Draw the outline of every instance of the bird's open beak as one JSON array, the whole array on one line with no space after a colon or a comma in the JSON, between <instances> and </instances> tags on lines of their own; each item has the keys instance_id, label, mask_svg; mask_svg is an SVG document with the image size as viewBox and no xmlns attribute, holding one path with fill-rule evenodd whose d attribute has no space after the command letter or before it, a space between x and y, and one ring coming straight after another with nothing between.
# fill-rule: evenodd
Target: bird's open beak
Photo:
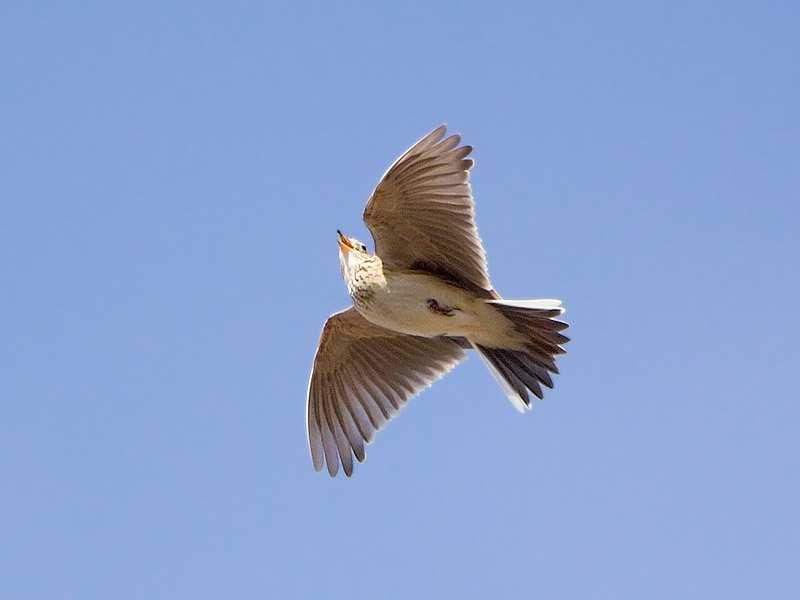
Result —
<instances>
[{"instance_id":1,"label":"bird's open beak","mask_svg":"<svg viewBox=\"0 0 800 600\"><path fill-rule=\"evenodd\" d=\"M346 254L353 249L349 241L343 234L340 230L337 229L338 240L338 244L341 251Z\"/></svg>"}]
</instances>

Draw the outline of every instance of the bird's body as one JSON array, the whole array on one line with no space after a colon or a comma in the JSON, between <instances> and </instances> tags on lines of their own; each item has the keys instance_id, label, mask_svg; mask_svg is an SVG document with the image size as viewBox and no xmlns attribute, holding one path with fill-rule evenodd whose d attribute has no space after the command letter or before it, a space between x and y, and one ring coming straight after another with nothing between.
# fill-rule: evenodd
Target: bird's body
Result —
<instances>
[{"instance_id":1,"label":"bird's body","mask_svg":"<svg viewBox=\"0 0 800 600\"><path fill-rule=\"evenodd\" d=\"M496 345L506 343L518 344L510 323L492 306L468 290L424 271L383 269L380 261L370 261L369 265L357 274L350 294L355 308L365 319L378 326L409 335L428 337L442 336L467 338L483 345ZM433 310L431 306L438 306L440 310Z\"/></svg>"},{"instance_id":2,"label":"bird's body","mask_svg":"<svg viewBox=\"0 0 800 600\"><path fill-rule=\"evenodd\" d=\"M365 456L364 445L412 396L454 367L464 356L464 349L475 349L517 409L523 411L531 407L528 391L542 399L542 386L553 387L550 373L558 373L554 358L568 339L560 333L568 325L554 318L564 313L559 300L503 300L490 284L484 252L475 224L469 177L471 146L458 146L459 136L444 137L443 125L422 138L394 162L375 189L363 214L376 242L376 253L371 255L364 244L339 232L339 263L353 307L330 316L323 329L310 377L307 404L308 439L314 466L319 470L326 462L330 475L335 475L341 462L347 475L352 474L354 457L361 462Z\"/></svg>"}]
</instances>

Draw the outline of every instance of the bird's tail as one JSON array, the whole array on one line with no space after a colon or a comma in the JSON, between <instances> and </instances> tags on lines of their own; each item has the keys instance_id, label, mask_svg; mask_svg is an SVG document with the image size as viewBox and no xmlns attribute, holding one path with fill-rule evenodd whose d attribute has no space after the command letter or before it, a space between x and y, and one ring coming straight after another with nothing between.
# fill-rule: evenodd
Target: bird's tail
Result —
<instances>
[{"instance_id":1,"label":"bird's tail","mask_svg":"<svg viewBox=\"0 0 800 600\"><path fill-rule=\"evenodd\" d=\"M565 323L554 318L564 313L560 300L490 300L497 310L513 324L515 330L525 341L522 348L507 348L487 347L473 342L473 345L512 403L521 412L531 409L531 405L528 390L538 397L543 398L542 385L552 389L553 385L550 373L559 373L554 357L565 352L561 346L570 340L560 333L569 326Z\"/></svg>"}]
</instances>

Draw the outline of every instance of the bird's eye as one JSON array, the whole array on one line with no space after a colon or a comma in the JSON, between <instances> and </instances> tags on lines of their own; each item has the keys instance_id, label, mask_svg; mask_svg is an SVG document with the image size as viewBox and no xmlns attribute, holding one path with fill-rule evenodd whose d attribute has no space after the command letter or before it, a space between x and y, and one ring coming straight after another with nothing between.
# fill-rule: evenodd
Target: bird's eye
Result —
<instances>
[{"instance_id":1,"label":"bird's eye","mask_svg":"<svg viewBox=\"0 0 800 600\"><path fill-rule=\"evenodd\" d=\"M362 244L361 243L361 248L362 252L366 253L367 252L367 248L366 245Z\"/></svg>"}]
</instances>

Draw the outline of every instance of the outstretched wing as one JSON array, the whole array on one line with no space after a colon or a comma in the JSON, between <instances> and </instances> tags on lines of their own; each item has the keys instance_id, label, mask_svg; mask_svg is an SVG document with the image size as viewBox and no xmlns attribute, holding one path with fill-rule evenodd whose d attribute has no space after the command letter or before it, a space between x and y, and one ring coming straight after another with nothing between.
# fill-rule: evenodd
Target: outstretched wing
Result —
<instances>
[{"instance_id":1,"label":"outstretched wing","mask_svg":"<svg viewBox=\"0 0 800 600\"><path fill-rule=\"evenodd\" d=\"M353 455L360 463L365 457L364 444L372 441L375 433L404 406L410 398L452 369L465 355L458 343L448 338L426 338L397 333L372 324L351 307L330 317L323 328L310 377L307 400L307 427L309 448L315 469L320 470L325 462L331 477L337 474L340 460L346 475L351 476L353 469Z\"/></svg>"},{"instance_id":2,"label":"outstretched wing","mask_svg":"<svg viewBox=\"0 0 800 600\"><path fill-rule=\"evenodd\" d=\"M442 125L427 134L404 153L391 165L373 192L366 206L363 217L374 238L376 253L388 268L426 270L467 287L491 290L485 254L474 220L474 208L469 181L469 171L474 162L467 157L473 149L469 146L458 146L461 137L455 134L445 138L446 127Z\"/></svg>"}]
</instances>

